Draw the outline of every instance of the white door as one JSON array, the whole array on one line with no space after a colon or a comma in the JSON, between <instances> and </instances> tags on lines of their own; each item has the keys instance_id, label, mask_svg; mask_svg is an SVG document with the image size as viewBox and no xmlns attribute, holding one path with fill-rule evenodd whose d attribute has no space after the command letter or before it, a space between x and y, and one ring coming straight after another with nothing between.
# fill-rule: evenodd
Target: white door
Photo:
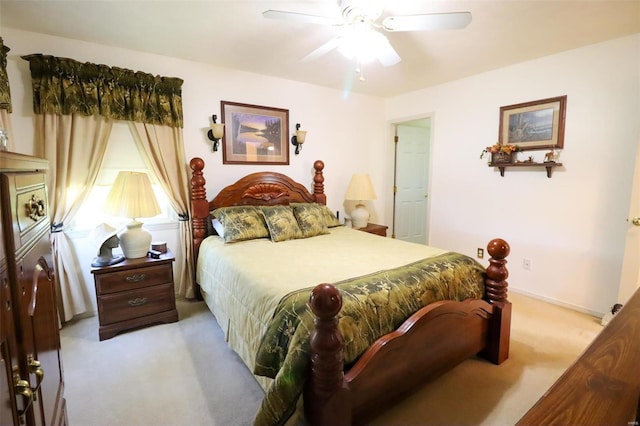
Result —
<instances>
[{"instance_id":1,"label":"white door","mask_svg":"<svg viewBox=\"0 0 640 426\"><path fill-rule=\"evenodd\" d=\"M618 295L618 303L624 304L630 298L640 285L640 140L639 142L636 157L635 167L630 204L628 219L628 229L626 239L624 256Z\"/></svg>"},{"instance_id":2,"label":"white door","mask_svg":"<svg viewBox=\"0 0 640 426\"><path fill-rule=\"evenodd\" d=\"M396 186L394 224L393 235L398 239L424 244L428 243L428 176L430 129L430 118L396 124L396 133L398 140L396 148Z\"/></svg>"}]
</instances>

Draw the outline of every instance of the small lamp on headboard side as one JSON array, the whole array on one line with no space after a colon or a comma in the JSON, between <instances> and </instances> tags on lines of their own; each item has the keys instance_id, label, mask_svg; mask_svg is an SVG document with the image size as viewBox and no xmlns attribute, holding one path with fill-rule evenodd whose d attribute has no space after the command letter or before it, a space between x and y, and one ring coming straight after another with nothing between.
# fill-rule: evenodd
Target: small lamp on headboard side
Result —
<instances>
[{"instance_id":1,"label":"small lamp on headboard side","mask_svg":"<svg viewBox=\"0 0 640 426\"><path fill-rule=\"evenodd\" d=\"M350 183L345 196L346 201L347 200L357 201L356 207L350 214L353 228L359 229L367 226L370 215L362 201L376 199L376 195L372 184L368 174L359 173L352 176Z\"/></svg>"},{"instance_id":2,"label":"small lamp on headboard side","mask_svg":"<svg viewBox=\"0 0 640 426\"><path fill-rule=\"evenodd\" d=\"M297 123L295 128L296 128L295 134L291 139L291 143L296 147L295 152L297 156L302 148L302 144L305 142L307 131L301 130L299 130L301 125Z\"/></svg>"},{"instance_id":3,"label":"small lamp on headboard side","mask_svg":"<svg viewBox=\"0 0 640 426\"><path fill-rule=\"evenodd\" d=\"M118 235L124 256L128 259L146 257L149 250L152 238L150 232L142 228L142 223L135 219L140 218L157 216L161 211L151 185L148 175L144 173L128 171L120 171L105 201L104 211L109 215L129 218L133 220L126 225L126 229Z\"/></svg>"},{"instance_id":4,"label":"small lamp on headboard side","mask_svg":"<svg viewBox=\"0 0 640 426\"><path fill-rule=\"evenodd\" d=\"M223 137L224 133L224 123L217 123L217 115L212 115L212 123L210 124L210 128L207 133L209 140L213 141L212 148L214 152L218 150L219 142L222 137Z\"/></svg>"}]
</instances>

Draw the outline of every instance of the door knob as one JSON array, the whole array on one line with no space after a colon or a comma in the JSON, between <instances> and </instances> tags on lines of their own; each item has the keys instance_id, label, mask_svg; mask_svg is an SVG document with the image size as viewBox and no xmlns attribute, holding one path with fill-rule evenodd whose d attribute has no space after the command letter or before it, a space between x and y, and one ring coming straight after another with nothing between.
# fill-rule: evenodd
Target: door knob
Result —
<instances>
[{"instance_id":1,"label":"door knob","mask_svg":"<svg viewBox=\"0 0 640 426\"><path fill-rule=\"evenodd\" d=\"M640 217L634 217L632 220L632 224L636 226L640 226Z\"/></svg>"}]
</instances>

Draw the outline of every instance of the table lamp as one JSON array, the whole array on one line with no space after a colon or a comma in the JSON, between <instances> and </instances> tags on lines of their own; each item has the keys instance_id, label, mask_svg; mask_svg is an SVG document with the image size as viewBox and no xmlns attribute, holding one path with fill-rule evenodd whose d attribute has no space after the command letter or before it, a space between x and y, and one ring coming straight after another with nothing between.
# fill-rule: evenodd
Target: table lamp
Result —
<instances>
[{"instance_id":1,"label":"table lamp","mask_svg":"<svg viewBox=\"0 0 640 426\"><path fill-rule=\"evenodd\" d=\"M352 226L357 229L366 227L367 226L370 215L362 201L376 199L376 195L372 184L368 174L354 174L352 177L345 196L346 200L356 201L357 203L354 210L350 214L352 222Z\"/></svg>"},{"instance_id":2,"label":"table lamp","mask_svg":"<svg viewBox=\"0 0 640 426\"><path fill-rule=\"evenodd\" d=\"M136 218L152 217L158 215L161 211L151 185L149 178L146 173L127 171L120 171L105 201L105 213L114 216L131 218L133 220L126 224L126 229L117 235L124 255L128 259L146 257L149 250L152 238L151 233L142 228L142 223Z\"/></svg>"}]
</instances>

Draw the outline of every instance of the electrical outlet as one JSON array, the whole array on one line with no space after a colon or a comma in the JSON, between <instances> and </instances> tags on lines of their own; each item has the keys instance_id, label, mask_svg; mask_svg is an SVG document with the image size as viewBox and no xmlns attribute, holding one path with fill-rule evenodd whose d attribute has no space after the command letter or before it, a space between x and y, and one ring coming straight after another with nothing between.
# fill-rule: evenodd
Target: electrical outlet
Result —
<instances>
[{"instance_id":1,"label":"electrical outlet","mask_svg":"<svg viewBox=\"0 0 640 426\"><path fill-rule=\"evenodd\" d=\"M482 248L477 248L477 258L482 259L484 256L484 249Z\"/></svg>"},{"instance_id":2,"label":"electrical outlet","mask_svg":"<svg viewBox=\"0 0 640 426\"><path fill-rule=\"evenodd\" d=\"M531 271L532 269L532 263L531 259L525 258L523 258L523 260L522 265L523 269Z\"/></svg>"}]
</instances>

